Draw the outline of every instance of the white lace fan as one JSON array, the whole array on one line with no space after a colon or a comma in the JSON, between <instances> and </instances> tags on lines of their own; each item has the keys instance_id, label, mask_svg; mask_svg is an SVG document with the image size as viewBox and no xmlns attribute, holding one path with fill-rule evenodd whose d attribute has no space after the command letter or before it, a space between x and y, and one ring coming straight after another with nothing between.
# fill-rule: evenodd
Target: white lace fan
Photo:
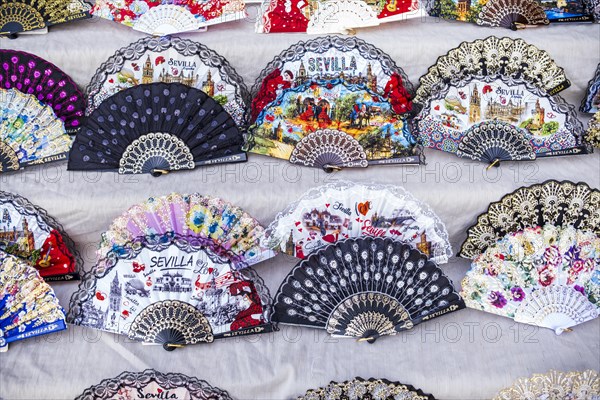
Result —
<instances>
[{"instance_id":1,"label":"white lace fan","mask_svg":"<svg viewBox=\"0 0 600 400\"><path fill-rule=\"evenodd\" d=\"M133 25L133 29L156 36L162 36L184 32L194 31L200 29L200 23L190 11L183 7L169 4L166 4L151 8L138 19Z\"/></svg>"},{"instance_id":2,"label":"white lace fan","mask_svg":"<svg viewBox=\"0 0 600 400\"><path fill-rule=\"evenodd\" d=\"M591 231L579 230L571 226L559 227L549 224L542 227L526 228L520 231L509 233L495 244L490 246L473 261L471 268L462 283L462 296L467 306L511 318L518 322L549 328L559 334L574 326L598 317L600 296L600 239Z\"/></svg>"},{"instance_id":3,"label":"white lace fan","mask_svg":"<svg viewBox=\"0 0 600 400\"><path fill-rule=\"evenodd\" d=\"M312 34L343 33L347 33L352 32L352 29L357 28L376 26L380 24L378 17L373 8L364 1L354 0L336 0L334 1L326 1L320 3L317 10L311 17L307 29L307 33Z\"/></svg>"},{"instance_id":4,"label":"white lace fan","mask_svg":"<svg viewBox=\"0 0 600 400\"><path fill-rule=\"evenodd\" d=\"M344 239L358 237L388 237L401 242L411 244L438 263L445 263L452 254L446 228L437 215L425 204L401 187L392 185L363 184L341 181L312 189L278 215L266 230L264 239L260 242L265 246L303 259L320 248Z\"/></svg>"}]
</instances>

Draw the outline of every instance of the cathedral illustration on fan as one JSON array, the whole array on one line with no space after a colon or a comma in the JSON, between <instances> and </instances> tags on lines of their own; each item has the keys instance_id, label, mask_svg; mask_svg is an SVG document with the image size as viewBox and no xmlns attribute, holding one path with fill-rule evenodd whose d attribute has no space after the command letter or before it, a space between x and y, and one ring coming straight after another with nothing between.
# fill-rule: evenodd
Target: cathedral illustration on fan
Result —
<instances>
[{"instance_id":1,"label":"cathedral illustration on fan","mask_svg":"<svg viewBox=\"0 0 600 400\"><path fill-rule=\"evenodd\" d=\"M130 338L150 344L160 344L167 350L203 342L210 343L216 339L268 332L272 329L270 319L272 303L269 293L262 280L250 267L238 271L235 266L239 261L238 255L217 244L210 238L198 236L183 236L172 233L164 235L141 236L108 254L105 263L97 264L87 276L71 299L71 305L67 320L71 323L126 335Z\"/></svg>"},{"instance_id":2,"label":"cathedral illustration on fan","mask_svg":"<svg viewBox=\"0 0 600 400\"><path fill-rule=\"evenodd\" d=\"M386 238L354 238L341 241L319 250L298 264L283 282L276 295L274 321L282 323L325 329L331 336L353 338L372 343L381 336L394 335L413 328L417 324L464 308L464 303L443 271L424 254L408 245Z\"/></svg>"},{"instance_id":3,"label":"cathedral illustration on fan","mask_svg":"<svg viewBox=\"0 0 600 400\"><path fill-rule=\"evenodd\" d=\"M246 154L241 149L244 139L235 122L219 103L202 91L179 83L152 83L139 85L119 92L104 101L86 120L77 136L70 152L68 168L72 170L115 170L122 174L150 173L156 176L179 170L189 170L201 165L246 161Z\"/></svg>"},{"instance_id":4,"label":"cathedral illustration on fan","mask_svg":"<svg viewBox=\"0 0 600 400\"><path fill-rule=\"evenodd\" d=\"M414 102L423 107L410 125L423 146L453 153L461 157L496 165L502 161L533 160L540 157L587 154L593 150L586 140L582 123L578 120L575 108L556 93L571 85L564 75L563 69L557 66L547 53L519 39L489 37L475 42L465 42L438 59L437 63L423 76ZM496 54L503 54L502 59L507 61L498 62Z\"/></svg>"},{"instance_id":5,"label":"cathedral illustration on fan","mask_svg":"<svg viewBox=\"0 0 600 400\"><path fill-rule=\"evenodd\" d=\"M541 184L521 188L489 206L488 210L479 216L476 223L467 231L467 239L462 245L460 256L473 259L471 267L462 284L462 295L468 307L508 317L518 322L549 328L559 334L575 326L598 317L600 308L600 191L582 183L548 181Z\"/></svg>"}]
</instances>

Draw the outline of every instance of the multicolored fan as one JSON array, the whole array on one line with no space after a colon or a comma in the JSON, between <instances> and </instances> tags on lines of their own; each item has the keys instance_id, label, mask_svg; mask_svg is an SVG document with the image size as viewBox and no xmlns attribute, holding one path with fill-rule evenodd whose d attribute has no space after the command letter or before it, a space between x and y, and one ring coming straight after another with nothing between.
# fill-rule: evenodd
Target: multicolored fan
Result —
<instances>
[{"instance_id":1,"label":"multicolored fan","mask_svg":"<svg viewBox=\"0 0 600 400\"><path fill-rule=\"evenodd\" d=\"M250 103L250 96L243 80L225 59L214 51L199 43L175 37L164 37L160 38L148 37L139 40L119 50L99 67L86 90L88 107L86 112L89 116L103 101L120 91L139 85L159 82L166 83L180 83L201 90L218 102L232 117L239 127L245 124L246 104Z\"/></svg>"},{"instance_id":2,"label":"multicolored fan","mask_svg":"<svg viewBox=\"0 0 600 400\"><path fill-rule=\"evenodd\" d=\"M58 222L48 215L46 211L30 203L27 199L12 193L0 191L0 250L23 259L30 263L38 269L42 277L47 281L80 279L77 273L77 266L82 264L82 259L76 251L74 244Z\"/></svg>"},{"instance_id":3,"label":"multicolored fan","mask_svg":"<svg viewBox=\"0 0 600 400\"><path fill-rule=\"evenodd\" d=\"M143 398L201 400L232 400L227 392L209 385L206 381L176 373L168 373L164 374L152 369L148 369L142 372L124 372L115 378L105 379L97 385L91 386L74 400L98 400L131 399L139 396Z\"/></svg>"},{"instance_id":4,"label":"multicolored fan","mask_svg":"<svg viewBox=\"0 0 600 400\"><path fill-rule=\"evenodd\" d=\"M550 22L550 23L575 22L590 22L594 21L594 2L597 0L573 0L565 2L550 2L542 0L538 0L538 3L545 12Z\"/></svg>"},{"instance_id":5,"label":"multicolored fan","mask_svg":"<svg viewBox=\"0 0 600 400\"><path fill-rule=\"evenodd\" d=\"M477 43L463 44L439 59L436 65L430 68L428 74L421 78L422 85L418 90L417 99L424 106L413 122L413 128L418 134L420 143L427 147L457 154L461 157L493 164L508 160L531 160L541 157L582 154L590 153L592 149L584 139L584 130L574 108L557 95L550 96L545 88L552 87L563 76L559 69L551 67L552 62L542 52L532 53L532 47L519 40L491 37ZM473 72L461 64L481 59L479 71ZM534 72L542 66L547 66L550 70Z\"/></svg>"},{"instance_id":6,"label":"multicolored fan","mask_svg":"<svg viewBox=\"0 0 600 400\"><path fill-rule=\"evenodd\" d=\"M81 124L85 111L85 102L84 97L74 81L65 73L53 64L39 57L29 53L12 50L0 50L0 89L16 89L26 95L35 96L42 104L50 106L58 118L62 119L68 134L75 134Z\"/></svg>"},{"instance_id":7,"label":"multicolored fan","mask_svg":"<svg viewBox=\"0 0 600 400\"><path fill-rule=\"evenodd\" d=\"M597 111L588 123L588 127L586 131L586 141L595 147L600 148L600 111Z\"/></svg>"},{"instance_id":8,"label":"multicolored fan","mask_svg":"<svg viewBox=\"0 0 600 400\"><path fill-rule=\"evenodd\" d=\"M587 91L585 96L580 107L580 111L587 113L596 113L600 111L600 63L599 63L595 73L595 76L589 81Z\"/></svg>"},{"instance_id":9,"label":"multicolored fan","mask_svg":"<svg viewBox=\"0 0 600 400\"><path fill-rule=\"evenodd\" d=\"M529 378L521 378L512 386L501 391L495 396L493 400L518 400L527 398L544 399L594 399L600 397L600 377L598 372L593 370L566 372L561 372L552 370L544 374L535 374Z\"/></svg>"},{"instance_id":10,"label":"multicolored fan","mask_svg":"<svg viewBox=\"0 0 600 400\"><path fill-rule=\"evenodd\" d=\"M250 267L238 272L234 267L239 257L226 248L217 246L212 239L201 237L187 237L175 234L143 236L115 251L109 252L106 263L96 265L83 280L77 292L73 294L67 320L71 323L126 335L130 338L150 344L160 344L167 350L217 339L271 331L270 316L271 300L267 289L258 275Z\"/></svg>"},{"instance_id":11,"label":"multicolored fan","mask_svg":"<svg viewBox=\"0 0 600 400\"><path fill-rule=\"evenodd\" d=\"M24 261L0 251L0 352L7 351L9 343L37 336L65 330L66 326L64 312L54 294L52 287L43 280L36 269Z\"/></svg>"},{"instance_id":12,"label":"multicolored fan","mask_svg":"<svg viewBox=\"0 0 600 400\"><path fill-rule=\"evenodd\" d=\"M467 232L467 238L460 249L459 256L466 258L474 259L485 251L487 247L493 245L510 233L521 231L527 228L543 227L548 224L558 227L566 227L571 226L582 231L589 231L600 236L600 190L590 188L586 183L560 182L552 180L543 183L517 189L515 192L505 195L500 201L490 204L487 211L477 218L477 223L470 227Z\"/></svg>"},{"instance_id":13,"label":"multicolored fan","mask_svg":"<svg viewBox=\"0 0 600 400\"><path fill-rule=\"evenodd\" d=\"M123 246L141 236L166 234L171 232L187 237L196 237L212 241L216 254L226 251L233 255L233 267L237 270L250 266L275 256L274 252L260 244L260 240L264 235L264 228L253 218L240 208L221 199L196 193L187 195L174 193L161 197L153 197L142 203L135 205L113 221L110 227L102 236L98 257L101 264L110 251L118 252Z\"/></svg>"},{"instance_id":14,"label":"multicolored fan","mask_svg":"<svg viewBox=\"0 0 600 400\"><path fill-rule=\"evenodd\" d=\"M102 103L86 120L75 140L69 156L68 170L116 170L122 174L151 173L155 176L178 170L189 170L201 165L246 161L246 155L241 149L244 139L235 122L219 103L200 90L178 83L154 83L140 85L120 91Z\"/></svg>"},{"instance_id":15,"label":"multicolored fan","mask_svg":"<svg viewBox=\"0 0 600 400\"><path fill-rule=\"evenodd\" d=\"M274 321L283 323L324 329L334 337L357 338L362 341L374 342L380 336L393 335L412 328L422 322L464 308L464 303L443 271L424 254L406 244L387 238L353 238L338 242L318 251L299 263L282 283L275 300Z\"/></svg>"},{"instance_id":16,"label":"multicolored fan","mask_svg":"<svg viewBox=\"0 0 600 400\"><path fill-rule=\"evenodd\" d=\"M395 21L407 18L412 13L418 11L418 1L406 1L386 0L377 2L360 0L327 0L323 1L311 0L307 1L295 0L265 0L262 7L262 17L257 22L256 31L260 33L291 32L305 32L313 34L344 33L351 33L356 28L376 26L384 22Z\"/></svg>"},{"instance_id":17,"label":"multicolored fan","mask_svg":"<svg viewBox=\"0 0 600 400\"><path fill-rule=\"evenodd\" d=\"M543 25L548 25L550 22L544 10L540 5L537 0L488 0L481 8L478 14L471 12L470 14L474 16L478 25L484 26L509 28L515 30L532 26Z\"/></svg>"},{"instance_id":18,"label":"multicolored fan","mask_svg":"<svg viewBox=\"0 0 600 400\"><path fill-rule=\"evenodd\" d=\"M175 2L168 0L151 1L147 0L97 0L92 12L96 16L120 23L142 32L157 36L169 35L184 32L196 31L207 26L241 19L246 17L244 0L230 0L212 1L188 0Z\"/></svg>"},{"instance_id":19,"label":"multicolored fan","mask_svg":"<svg viewBox=\"0 0 600 400\"><path fill-rule=\"evenodd\" d=\"M359 400L367 399L376 400L398 399L409 400L436 400L432 395L426 394L410 385L408 385L398 382L392 382L385 379L376 379L372 378L367 380L359 377L352 380L344 382L332 382L327 386L307 391L304 395L297 398L297 400L317 400L336 399Z\"/></svg>"},{"instance_id":20,"label":"multicolored fan","mask_svg":"<svg viewBox=\"0 0 600 400\"><path fill-rule=\"evenodd\" d=\"M344 239L360 237L388 237L400 242L411 244L438 263L446 263L453 253L445 226L436 214L426 205L400 186L369 184L360 184L344 181L340 181L312 189L303 195L300 199L278 214L276 218L269 226L262 241L263 246L271 248L299 258L305 258L320 248Z\"/></svg>"},{"instance_id":21,"label":"multicolored fan","mask_svg":"<svg viewBox=\"0 0 600 400\"><path fill-rule=\"evenodd\" d=\"M45 28L49 26L86 18L90 18L91 4L81 0L71 0L67 2L63 0L0 0L0 36L6 35L13 36L20 32L36 30Z\"/></svg>"}]
</instances>

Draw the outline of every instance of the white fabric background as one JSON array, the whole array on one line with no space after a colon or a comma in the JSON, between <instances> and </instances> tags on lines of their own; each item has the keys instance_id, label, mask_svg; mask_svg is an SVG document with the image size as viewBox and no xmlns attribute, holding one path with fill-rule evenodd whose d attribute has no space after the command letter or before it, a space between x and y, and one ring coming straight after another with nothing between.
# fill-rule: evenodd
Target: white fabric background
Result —
<instances>
[{"instance_id":1,"label":"white fabric background","mask_svg":"<svg viewBox=\"0 0 600 400\"><path fill-rule=\"evenodd\" d=\"M591 321L560 337L549 330L537 330L504 318L468 309L417 326L414 331L394 337L383 338L373 345L347 340L332 340L319 330L284 328L278 333L221 341L208 345L194 346L168 353L161 348L130 343L125 338L72 326L65 333L14 343L7 354L0 354L0 397L7 399L71 399L88 387L125 370L138 371L151 367L163 372L178 372L204 379L239 399L288 399L334 380L342 381L356 376L386 378L414 385L442 399L487 399L519 377L554 369L565 370L600 369L600 320ZM586 182L600 188L600 158L599 154L539 160L534 163L507 163L488 172L482 164L467 162L448 154L426 150L428 165L419 167L382 166L327 175L319 171L293 166L284 161L251 154L247 164L215 166L160 177L67 172L65 163L43 166L0 177L0 188L23 195L58 219L77 243L86 260L85 269L91 268L95 246L112 219L132 205L152 195L195 191L221 197L242 207L266 226L275 214L310 188L336 179L399 184L430 205L447 225L455 252L465 238L465 231L489 203L519 187L552 178ZM560 94L577 107L600 59L600 25L559 25L516 32L420 18L361 31L357 35L386 51L405 70L414 85L436 58L462 42L492 35L521 37L547 51L566 71L573 86ZM54 27L48 35L0 41L0 47L29 51L57 64L83 87L88 83L97 67L118 49L143 35L111 22L92 20ZM210 28L208 33L184 35L209 46L228 59L250 86L265 64L291 44L311 37L303 35L254 35L252 22L243 21ZM256 267L274 294L295 260L281 255ZM468 261L454 257L444 268L458 286L468 267ZM65 309L78 283L53 283Z\"/></svg>"}]
</instances>

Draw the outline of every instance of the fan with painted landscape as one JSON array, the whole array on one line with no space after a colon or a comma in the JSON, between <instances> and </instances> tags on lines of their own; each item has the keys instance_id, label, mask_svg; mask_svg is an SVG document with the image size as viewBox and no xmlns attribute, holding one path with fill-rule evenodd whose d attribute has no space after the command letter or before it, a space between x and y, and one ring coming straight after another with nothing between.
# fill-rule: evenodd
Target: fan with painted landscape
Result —
<instances>
[{"instance_id":1,"label":"fan with painted landscape","mask_svg":"<svg viewBox=\"0 0 600 400\"><path fill-rule=\"evenodd\" d=\"M394 399L411 400L435 400L432 395L424 393L419 389L417 389L412 386L398 382L394 382L384 379L378 379L372 378L368 380L358 377L349 381L341 382L332 382L326 386L316 389L308 390L304 395L297 398L297 400L323 400L337 398L351 400L361 400L365 399L380 400Z\"/></svg>"},{"instance_id":2,"label":"fan with painted landscape","mask_svg":"<svg viewBox=\"0 0 600 400\"><path fill-rule=\"evenodd\" d=\"M462 308L464 304L451 282L437 265L424 254L408 245L388 238L363 237L343 240L317 251L298 263L282 284L276 295L274 321L289 324L323 329L335 337L355 338L373 343L377 338L412 329L417 324Z\"/></svg>"},{"instance_id":3,"label":"fan with painted landscape","mask_svg":"<svg viewBox=\"0 0 600 400\"><path fill-rule=\"evenodd\" d=\"M45 28L50 26L81 19L90 18L91 3L80 0L71 0L67 2L60 0L2 0L0 3L0 36L6 35L12 37L21 32L26 32Z\"/></svg>"},{"instance_id":4,"label":"fan with painted landscape","mask_svg":"<svg viewBox=\"0 0 600 400\"><path fill-rule=\"evenodd\" d=\"M532 160L541 157L584 154L593 151L585 139L583 126L577 118L575 108L555 93L569 85L561 68L557 67L547 54L519 39L489 37L483 40L463 44L441 57L422 79L415 101L423 107L412 124L421 144L427 147L453 153L461 157L493 164L503 161Z\"/></svg>"},{"instance_id":5,"label":"fan with painted landscape","mask_svg":"<svg viewBox=\"0 0 600 400\"><path fill-rule=\"evenodd\" d=\"M360 184L345 181L341 181L311 189L279 214L266 230L262 243L266 247L303 259L319 249L344 239L362 237L386 237L415 247L438 263L446 263L453 253L445 226L436 214L425 204L401 187L392 185Z\"/></svg>"},{"instance_id":6,"label":"fan with painted landscape","mask_svg":"<svg viewBox=\"0 0 600 400\"><path fill-rule=\"evenodd\" d=\"M113 170L123 174L149 173L159 175L178 170L189 170L201 165L246 161L246 155L241 149L244 139L235 122L219 103L202 91L180 83L152 83L139 85L118 92L102 103L86 120L76 138L70 153L68 168L72 170Z\"/></svg>"},{"instance_id":7,"label":"fan with painted landscape","mask_svg":"<svg viewBox=\"0 0 600 400\"><path fill-rule=\"evenodd\" d=\"M211 97L225 109L239 126L243 126L245 121L246 106L249 102L250 95L241 77L225 59L214 51L199 43L176 37L146 37L120 49L99 67L86 90L88 115L98 108L102 102L118 92L141 84L158 83L179 83L201 90Z\"/></svg>"},{"instance_id":8,"label":"fan with painted landscape","mask_svg":"<svg viewBox=\"0 0 600 400\"><path fill-rule=\"evenodd\" d=\"M43 280L38 271L24 260L0 251L0 352L7 351L9 343L41 335L48 334L66 329L64 311L60 305L51 286Z\"/></svg>"},{"instance_id":9,"label":"fan with painted landscape","mask_svg":"<svg viewBox=\"0 0 600 400\"><path fill-rule=\"evenodd\" d=\"M493 400L519 400L528 398L543 399L594 399L600 397L600 377L598 371L593 370L564 372L552 370L543 374L535 374L528 378L520 378L510 387L502 390L495 396Z\"/></svg>"},{"instance_id":10,"label":"fan with painted landscape","mask_svg":"<svg viewBox=\"0 0 600 400\"><path fill-rule=\"evenodd\" d=\"M69 280L78 279L77 267L82 265L82 260L76 250L73 242L56 220L48 215L46 211L34 205L24 198L15 194L0 191L0 250L23 259L39 270L41 276L46 280Z\"/></svg>"}]
</instances>

